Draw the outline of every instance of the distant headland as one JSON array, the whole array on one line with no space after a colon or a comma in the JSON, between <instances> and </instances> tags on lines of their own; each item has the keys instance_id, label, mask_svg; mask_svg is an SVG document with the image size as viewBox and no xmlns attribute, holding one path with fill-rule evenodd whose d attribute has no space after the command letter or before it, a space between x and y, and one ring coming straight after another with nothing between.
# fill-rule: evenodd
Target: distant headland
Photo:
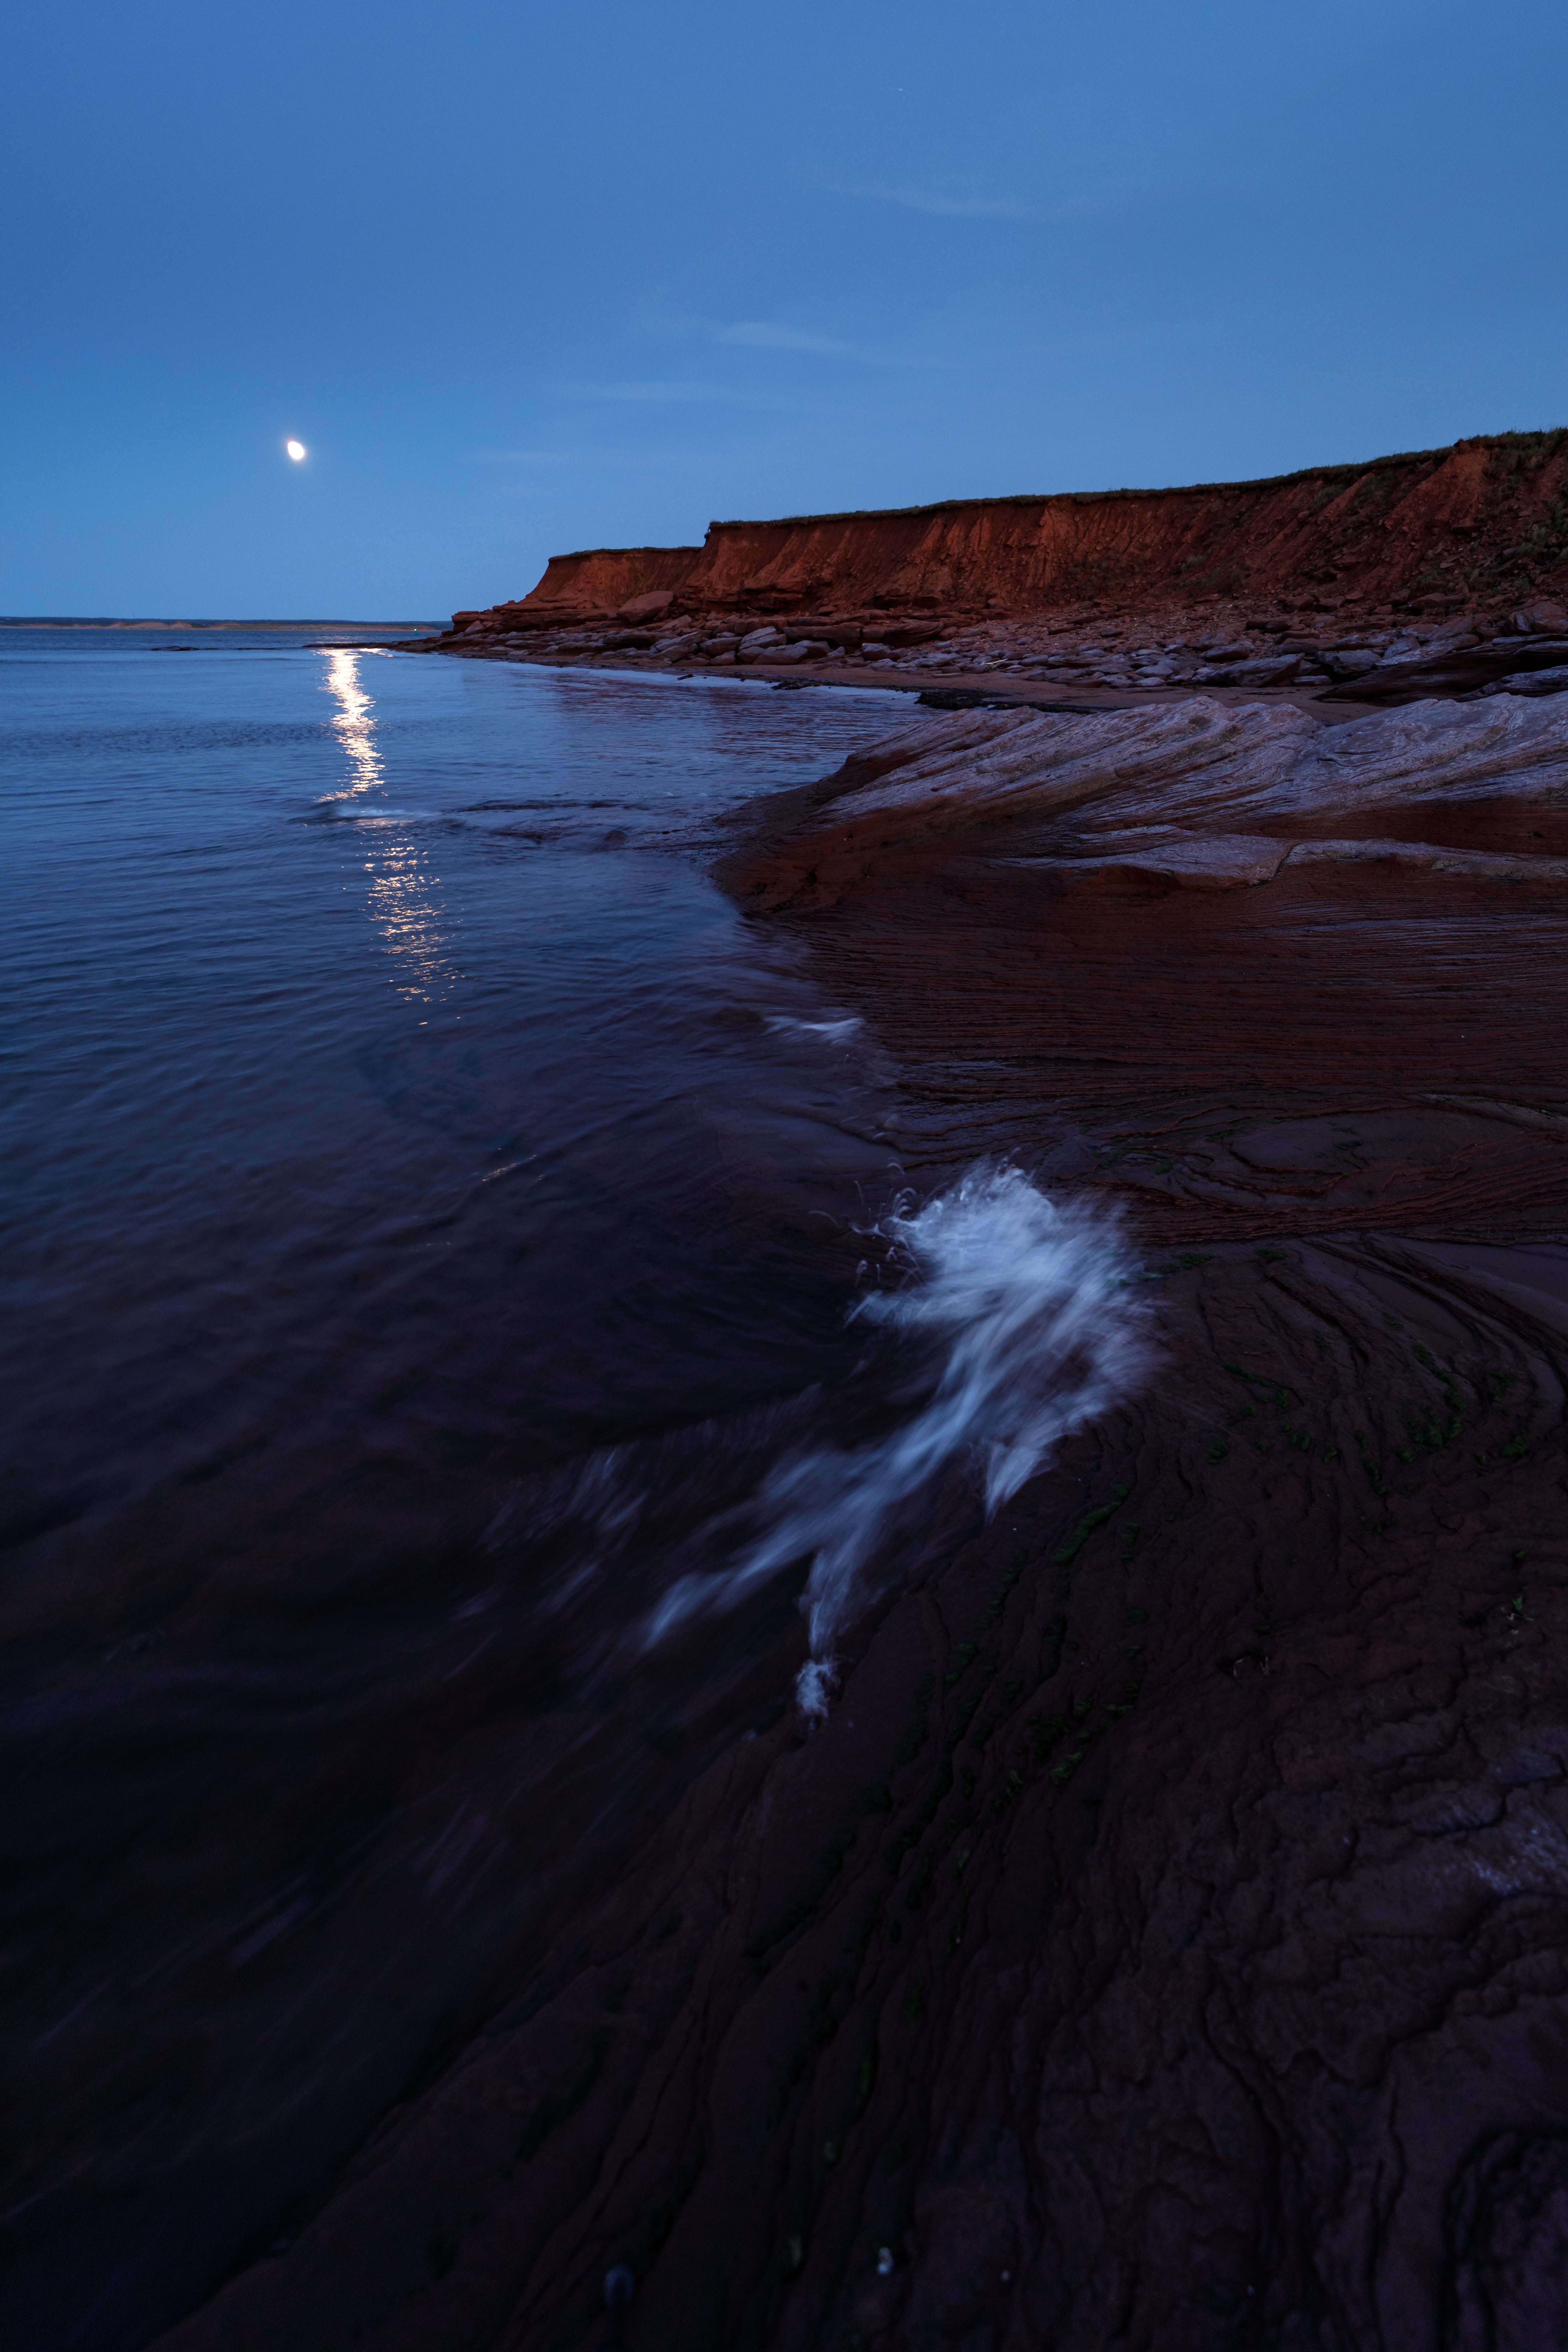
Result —
<instances>
[{"instance_id":1,"label":"distant headland","mask_svg":"<svg viewBox=\"0 0 1568 2352\"><path fill-rule=\"evenodd\" d=\"M410 648L522 662L724 673L848 685L937 689L949 698L1006 691L1015 699L1095 706L1107 697L1203 689L1381 702L1482 691L1521 670L1558 665L1568 614L1568 428L1474 437L1443 447L1226 485L950 500L915 509L711 523L701 546L594 550L556 556L527 595L454 615L449 628Z\"/></svg>"}]
</instances>

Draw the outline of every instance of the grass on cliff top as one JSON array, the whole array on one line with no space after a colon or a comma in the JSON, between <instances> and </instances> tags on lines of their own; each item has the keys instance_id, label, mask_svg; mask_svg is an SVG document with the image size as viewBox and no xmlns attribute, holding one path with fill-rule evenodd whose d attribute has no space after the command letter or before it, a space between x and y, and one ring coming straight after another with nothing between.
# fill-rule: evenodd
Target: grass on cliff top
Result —
<instances>
[{"instance_id":1,"label":"grass on cliff top","mask_svg":"<svg viewBox=\"0 0 1568 2352\"><path fill-rule=\"evenodd\" d=\"M1436 464L1461 449L1480 447L1548 456L1568 437L1568 425L1539 431L1479 435L1435 448L1389 454L1366 461L1306 467L1278 477L1151 488L1120 488L1099 490L1022 493L940 500L930 504L882 509L858 509L765 519L714 520L708 528L710 533L786 524L790 526L876 519L900 519L1006 505L1032 505L1207 495L1220 490L1257 492L1285 488L1305 481L1344 482L1383 470Z\"/></svg>"}]
</instances>

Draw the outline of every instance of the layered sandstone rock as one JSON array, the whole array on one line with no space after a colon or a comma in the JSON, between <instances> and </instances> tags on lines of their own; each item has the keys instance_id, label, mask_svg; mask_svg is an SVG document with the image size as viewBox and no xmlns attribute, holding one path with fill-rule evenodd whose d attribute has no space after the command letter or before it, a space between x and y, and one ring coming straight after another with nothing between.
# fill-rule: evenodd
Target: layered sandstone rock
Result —
<instances>
[{"instance_id":1,"label":"layered sandstone rock","mask_svg":"<svg viewBox=\"0 0 1568 2352\"><path fill-rule=\"evenodd\" d=\"M1017 709L968 712L905 731L852 761L802 809L798 796L786 803L781 830L736 856L721 871L741 902L761 908L825 907L887 875L905 876L961 848L1061 883L1111 867L1175 883L1270 882L1294 856L1328 860L1401 853L1411 870L1559 879L1568 845L1568 702L1507 696L1469 702L1430 700L1331 727L1298 706L1223 703L1201 696L1131 710L1066 716ZM1462 853L1480 853L1491 865L1466 864Z\"/></svg>"},{"instance_id":2,"label":"layered sandstone rock","mask_svg":"<svg viewBox=\"0 0 1568 2352\"><path fill-rule=\"evenodd\" d=\"M1551 433L1475 437L1441 449L1310 469L1274 479L1187 488L950 500L916 509L711 523L702 546L597 550L553 557L538 586L518 601L454 616L454 629L490 633L670 612L812 610L857 614L923 609L972 617L1109 604L1138 609L1213 596L1292 596L1369 604L1395 601L1438 613L1568 583L1568 429Z\"/></svg>"}]
</instances>

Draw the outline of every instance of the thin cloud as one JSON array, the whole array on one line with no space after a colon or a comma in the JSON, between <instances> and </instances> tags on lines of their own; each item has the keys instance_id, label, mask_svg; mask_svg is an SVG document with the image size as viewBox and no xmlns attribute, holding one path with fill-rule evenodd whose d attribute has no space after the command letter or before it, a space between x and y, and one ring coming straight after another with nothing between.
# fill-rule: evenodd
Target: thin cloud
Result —
<instances>
[{"instance_id":1,"label":"thin cloud","mask_svg":"<svg viewBox=\"0 0 1568 2352\"><path fill-rule=\"evenodd\" d=\"M587 402L666 405L720 404L770 408L798 405L796 402L780 396L710 383L654 380L597 384L568 385L561 388L566 397Z\"/></svg>"},{"instance_id":2,"label":"thin cloud","mask_svg":"<svg viewBox=\"0 0 1568 2352\"><path fill-rule=\"evenodd\" d=\"M844 360L864 366L921 370L949 367L955 363L950 360L930 358L854 342L778 322L743 321L713 330L713 341L726 347Z\"/></svg>"},{"instance_id":3,"label":"thin cloud","mask_svg":"<svg viewBox=\"0 0 1568 2352\"><path fill-rule=\"evenodd\" d=\"M847 198L889 205L935 217L974 220L994 219L1037 221L1049 216L1038 209L1010 197L986 197L889 184L845 184L823 183L824 192Z\"/></svg>"},{"instance_id":4,"label":"thin cloud","mask_svg":"<svg viewBox=\"0 0 1568 2352\"><path fill-rule=\"evenodd\" d=\"M717 330L713 341L722 345L758 350L804 353L830 357L858 358L864 356L857 345L811 331L766 321L743 321Z\"/></svg>"}]
</instances>

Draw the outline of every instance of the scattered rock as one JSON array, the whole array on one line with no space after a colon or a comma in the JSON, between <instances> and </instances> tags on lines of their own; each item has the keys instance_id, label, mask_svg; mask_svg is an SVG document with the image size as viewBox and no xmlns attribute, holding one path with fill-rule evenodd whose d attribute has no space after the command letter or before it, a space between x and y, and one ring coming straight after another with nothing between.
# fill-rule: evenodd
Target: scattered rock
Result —
<instances>
[{"instance_id":1,"label":"scattered rock","mask_svg":"<svg viewBox=\"0 0 1568 2352\"><path fill-rule=\"evenodd\" d=\"M1326 649L1318 656L1330 676L1336 679L1354 678L1364 675L1378 667L1381 656L1377 648L1359 646Z\"/></svg>"},{"instance_id":2,"label":"scattered rock","mask_svg":"<svg viewBox=\"0 0 1568 2352\"><path fill-rule=\"evenodd\" d=\"M1559 666L1540 670L1516 672L1485 686L1479 690L1481 696L1510 695L1526 696L1546 696L1568 691L1568 666Z\"/></svg>"},{"instance_id":3,"label":"scattered rock","mask_svg":"<svg viewBox=\"0 0 1568 2352\"><path fill-rule=\"evenodd\" d=\"M1225 674L1225 682L1231 685L1263 688L1286 684L1295 677L1300 667L1300 656L1270 656L1244 660L1228 668Z\"/></svg>"}]
</instances>

